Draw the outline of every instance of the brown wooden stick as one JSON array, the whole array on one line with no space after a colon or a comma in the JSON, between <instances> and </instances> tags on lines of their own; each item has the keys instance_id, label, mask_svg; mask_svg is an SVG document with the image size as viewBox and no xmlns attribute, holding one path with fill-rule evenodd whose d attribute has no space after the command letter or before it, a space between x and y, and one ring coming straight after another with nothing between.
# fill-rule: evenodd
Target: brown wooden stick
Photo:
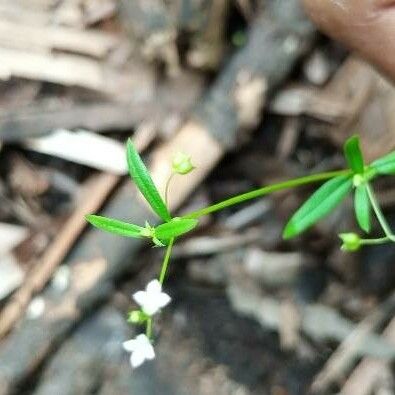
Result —
<instances>
[{"instance_id":1,"label":"brown wooden stick","mask_svg":"<svg viewBox=\"0 0 395 395\"><path fill-rule=\"evenodd\" d=\"M393 309L395 304L395 293L393 293L386 301L378 306L372 313L365 317L352 333L343 341L327 361L323 368L315 378L311 386L313 393L322 393L326 391L330 384L343 378L352 365L355 359L358 356L356 352L359 345L365 341L366 337L380 325L388 316Z\"/></svg>"},{"instance_id":2,"label":"brown wooden stick","mask_svg":"<svg viewBox=\"0 0 395 395\"><path fill-rule=\"evenodd\" d=\"M382 359L367 357L360 362L346 381L341 391L341 395L368 395L372 393L374 385L388 366L388 363ZM391 343L395 345L395 318L393 318L383 333L384 338L388 340Z\"/></svg>"},{"instance_id":3,"label":"brown wooden stick","mask_svg":"<svg viewBox=\"0 0 395 395\"><path fill-rule=\"evenodd\" d=\"M104 173L93 176L86 182L85 188L86 192L83 200L76 208L43 256L34 266L21 288L17 291L3 310L0 319L0 338L7 334L24 312L33 295L42 290L72 246L82 231L85 227L86 223L84 216L89 213L97 211L101 206L106 198L116 185L120 179L118 175Z\"/></svg>"},{"instance_id":4,"label":"brown wooden stick","mask_svg":"<svg viewBox=\"0 0 395 395\"><path fill-rule=\"evenodd\" d=\"M84 30L59 26L38 26L15 22L10 20L0 19L0 43L2 47L9 47L17 49L32 51L36 50L41 51L45 50L50 51L55 49L77 53L99 58L103 58L114 48L121 43L120 38L114 35L100 31Z\"/></svg>"}]
</instances>

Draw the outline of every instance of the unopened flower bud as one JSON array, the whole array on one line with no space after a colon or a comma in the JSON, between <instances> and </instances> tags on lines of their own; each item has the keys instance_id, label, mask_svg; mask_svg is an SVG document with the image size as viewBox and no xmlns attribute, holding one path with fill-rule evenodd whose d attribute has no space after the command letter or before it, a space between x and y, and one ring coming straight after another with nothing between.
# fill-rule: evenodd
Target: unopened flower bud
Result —
<instances>
[{"instance_id":1,"label":"unopened flower bud","mask_svg":"<svg viewBox=\"0 0 395 395\"><path fill-rule=\"evenodd\" d=\"M361 246L361 240L359 236L357 234L353 233L341 233L343 234L339 234L339 236L343 243L341 247L342 251L351 251L349 252L357 251Z\"/></svg>"},{"instance_id":2,"label":"unopened flower bud","mask_svg":"<svg viewBox=\"0 0 395 395\"><path fill-rule=\"evenodd\" d=\"M139 310L134 310L130 312L129 313L128 319L127 321L134 324L140 324L146 321L147 317L147 315L143 312Z\"/></svg>"},{"instance_id":3,"label":"unopened flower bud","mask_svg":"<svg viewBox=\"0 0 395 395\"><path fill-rule=\"evenodd\" d=\"M190 156L185 154L181 152L177 152L173 157L172 164L172 168L174 172L178 174L185 175L189 173L195 168L192 163L191 160Z\"/></svg>"}]
</instances>

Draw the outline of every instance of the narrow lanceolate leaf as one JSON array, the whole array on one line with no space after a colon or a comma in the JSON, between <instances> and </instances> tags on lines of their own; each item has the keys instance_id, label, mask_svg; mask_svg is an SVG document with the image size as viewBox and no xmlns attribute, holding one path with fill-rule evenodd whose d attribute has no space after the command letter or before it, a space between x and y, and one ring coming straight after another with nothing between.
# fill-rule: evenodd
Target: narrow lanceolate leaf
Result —
<instances>
[{"instance_id":1,"label":"narrow lanceolate leaf","mask_svg":"<svg viewBox=\"0 0 395 395\"><path fill-rule=\"evenodd\" d=\"M354 205L355 213L357 221L359 225L364 231L368 233L371 227L371 220L370 222L371 214L371 207L366 185L362 184L357 186L355 190Z\"/></svg>"},{"instance_id":2,"label":"narrow lanceolate leaf","mask_svg":"<svg viewBox=\"0 0 395 395\"><path fill-rule=\"evenodd\" d=\"M286 226L283 232L283 236L285 239L289 239L301 233L327 215L345 198L352 188L352 177L348 176L339 176L328 181L319 188L297 211L292 217Z\"/></svg>"},{"instance_id":3,"label":"narrow lanceolate leaf","mask_svg":"<svg viewBox=\"0 0 395 395\"><path fill-rule=\"evenodd\" d=\"M98 228L102 230L122 236L138 238L143 237L142 232L145 228L132 224L121 221L114 219L100 216L96 215L87 215L85 218L89 223Z\"/></svg>"},{"instance_id":4,"label":"narrow lanceolate leaf","mask_svg":"<svg viewBox=\"0 0 395 395\"><path fill-rule=\"evenodd\" d=\"M354 173L358 174L362 174L364 171L364 163L362 153L360 147L359 141L359 137L355 135L351 137L345 142L344 147L344 152L349 166L353 171Z\"/></svg>"},{"instance_id":5,"label":"narrow lanceolate leaf","mask_svg":"<svg viewBox=\"0 0 395 395\"><path fill-rule=\"evenodd\" d=\"M127 141L127 160L129 172L132 179L135 183L140 191L152 208L155 213L164 221L170 221L171 217L169 212L156 187L154 184L150 175L140 156L130 140Z\"/></svg>"},{"instance_id":6,"label":"narrow lanceolate leaf","mask_svg":"<svg viewBox=\"0 0 395 395\"><path fill-rule=\"evenodd\" d=\"M155 228L155 236L160 240L166 241L172 238L180 236L190 231L196 227L199 221L195 219L174 218L169 222L162 224Z\"/></svg>"},{"instance_id":7,"label":"narrow lanceolate leaf","mask_svg":"<svg viewBox=\"0 0 395 395\"><path fill-rule=\"evenodd\" d=\"M395 174L395 150L387 155L380 158L373 162L371 165L377 172L377 173L385 175Z\"/></svg>"}]
</instances>

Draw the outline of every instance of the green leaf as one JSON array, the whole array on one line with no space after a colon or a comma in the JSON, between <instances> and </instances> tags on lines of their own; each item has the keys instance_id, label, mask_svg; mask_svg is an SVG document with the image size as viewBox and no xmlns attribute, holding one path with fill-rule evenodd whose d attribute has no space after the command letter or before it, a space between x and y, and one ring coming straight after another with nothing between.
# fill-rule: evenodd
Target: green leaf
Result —
<instances>
[{"instance_id":1,"label":"green leaf","mask_svg":"<svg viewBox=\"0 0 395 395\"><path fill-rule=\"evenodd\" d=\"M363 230L367 233L369 233L371 226L371 207L369 198L365 183L360 185L355 188L354 206L356 218L358 223L362 230Z\"/></svg>"},{"instance_id":2,"label":"green leaf","mask_svg":"<svg viewBox=\"0 0 395 395\"><path fill-rule=\"evenodd\" d=\"M155 236L159 239L164 241L169 240L172 238L177 237L190 231L196 227L199 221L195 219L179 218L173 218L171 221L160 225L155 228Z\"/></svg>"},{"instance_id":3,"label":"green leaf","mask_svg":"<svg viewBox=\"0 0 395 395\"><path fill-rule=\"evenodd\" d=\"M143 237L142 232L145 232L145 228L132 224L121 221L114 219L96 215L86 215L85 217L88 222L94 226L102 230L122 236L138 238Z\"/></svg>"},{"instance_id":4,"label":"green leaf","mask_svg":"<svg viewBox=\"0 0 395 395\"><path fill-rule=\"evenodd\" d=\"M149 173L141 158L130 139L127 141L127 160L130 176L155 213L164 221L170 221L171 217L169 212L156 187L153 182Z\"/></svg>"},{"instance_id":5,"label":"green leaf","mask_svg":"<svg viewBox=\"0 0 395 395\"><path fill-rule=\"evenodd\" d=\"M355 174L363 174L364 170L364 163L362 153L360 148L359 139L358 135L354 135L347 140L344 145L344 152L349 166Z\"/></svg>"},{"instance_id":6,"label":"green leaf","mask_svg":"<svg viewBox=\"0 0 395 395\"><path fill-rule=\"evenodd\" d=\"M395 172L395 151L394 151L382 157L373 162L371 165L379 174L387 175L394 174Z\"/></svg>"},{"instance_id":7,"label":"green leaf","mask_svg":"<svg viewBox=\"0 0 395 395\"><path fill-rule=\"evenodd\" d=\"M352 177L348 176L338 176L328 181L319 188L297 211L292 217L286 226L283 232L284 239L289 239L301 233L327 215L345 198L352 188Z\"/></svg>"}]
</instances>

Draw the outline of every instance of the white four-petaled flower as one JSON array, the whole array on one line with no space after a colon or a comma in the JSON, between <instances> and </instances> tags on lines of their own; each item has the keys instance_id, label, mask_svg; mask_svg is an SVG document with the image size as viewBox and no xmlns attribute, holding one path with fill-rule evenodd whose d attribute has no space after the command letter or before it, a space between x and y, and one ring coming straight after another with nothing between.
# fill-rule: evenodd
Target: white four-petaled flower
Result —
<instances>
[{"instance_id":1,"label":"white four-petaled flower","mask_svg":"<svg viewBox=\"0 0 395 395\"><path fill-rule=\"evenodd\" d=\"M158 280L153 280L148 283L145 291L139 291L133 294L134 299L141 307L144 313L151 316L158 312L162 308L166 306L171 300L170 296L163 292L162 291L162 286Z\"/></svg>"},{"instance_id":2,"label":"white four-petaled flower","mask_svg":"<svg viewBox=\"0 0 395 395\"><path fill-rule=\"evenodd\" d=\"M153 347L148 338L145 334L140 334L134 339L128 340L123 343L123 348L127 351L131 353L130 359L131 367L136 368L143 364L147 360L153 360L155 357L155 352Z\"/></svg>"}]
</instances>

